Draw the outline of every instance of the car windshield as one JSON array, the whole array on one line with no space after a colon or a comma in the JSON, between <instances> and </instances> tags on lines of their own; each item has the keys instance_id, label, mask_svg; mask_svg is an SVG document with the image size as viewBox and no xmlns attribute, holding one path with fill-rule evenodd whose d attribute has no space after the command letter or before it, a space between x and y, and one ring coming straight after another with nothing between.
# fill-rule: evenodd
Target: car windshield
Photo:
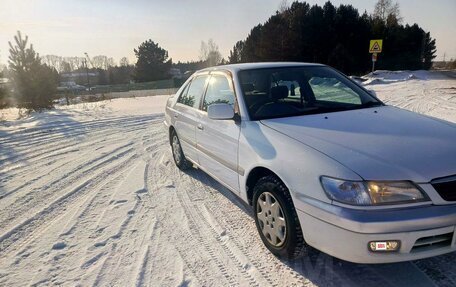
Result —
<instances>
[{"instance_id":1,"label":"car windshield","mask_svg":"<svg viewBox=\"0 0 456 287\"><path fill-rule=\"evenodd\" d=\"M338 72L331 68L323 66L308 66L304 67L288 67L245 70L239 72L239 78L250 117L255 120L332 112L364 108L383 105L380 101Z\"/></svg>"}]
</instances>

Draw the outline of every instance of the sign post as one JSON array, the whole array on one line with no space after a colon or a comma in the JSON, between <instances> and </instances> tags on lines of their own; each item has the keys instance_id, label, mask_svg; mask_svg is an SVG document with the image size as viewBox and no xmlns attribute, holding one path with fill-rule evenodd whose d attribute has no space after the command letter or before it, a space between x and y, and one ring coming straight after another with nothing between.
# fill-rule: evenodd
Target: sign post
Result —
<instances>
[{"instance_id":1,"label":"sign post","mask_svg":"<svg viewBox=\"0 0 456 287\"><path fill-rule=\"evenodd\" d=\"M377 60L377 53L372 53L372 72L374 72L375 68L375 63Z\"/></svg>"},{"instance_id":2,"label":"sign post","mask_svg":"<svg viewBox=\"0 0 456 287\"><path fill-rule=\"evenodd\" d=\"M369 51L369 53L372 53L372 73L374 72L375 68L375 63L377 60L377 54L382 52L382 44L383 40L381 39L377 39L375 40L370 40Z\"/></svg>"}]
</instances>

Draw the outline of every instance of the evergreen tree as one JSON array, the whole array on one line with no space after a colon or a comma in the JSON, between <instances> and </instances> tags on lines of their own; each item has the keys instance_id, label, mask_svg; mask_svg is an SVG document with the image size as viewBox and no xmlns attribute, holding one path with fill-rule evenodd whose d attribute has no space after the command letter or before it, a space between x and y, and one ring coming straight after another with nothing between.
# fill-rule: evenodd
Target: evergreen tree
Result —
<instances>
[{"instance_id":1,"label":"evergreen tree","mask_svg":"<svg viewBox=\"0 0 456 287\"><path fill-rule=\"evenodd\" d=\"M376 8L377 14L370 16L365 11L361 16L356 8L350 5L341 5L336 8L328 1L321 7L317 5L311 6L305 2L295 2L289 8L285 7L269 18L265 23L255 26L245 40L237 43L230 54L230 62L286 61L316 62L330 65L349 74L362 74L369 71L371 64L371 55L368 51L369 39L383 39L383 49L376 66L380 69L429 69L433 58L435 58L435 40L417 25L401 25L398 5L394 5L391 1L383 1Z\"/></svg>"},{"instance_id":2,"label":"evergreen tree","mask_svg":"<svg viewBox=\"0 0 456 287\"><path fill-rule=\"evenodd\" d=\"M436 40L432 38L431 39L430 32L426 32L428 33L423 33L423 38L424 36L422 50L423 50L422 55L422 61L423 65L422 68L427 70L431 68L432 66L432 61L436 56Z\"/></svg>"},{"instance_id":3,"label":"evergreen tree","mask_svg":"<svg viewBox=\"0 0 456 287\"><path fill-rule=\"evenodd\" d=\"M238 41L230 52L230 56L228 58L228 62L232 64L237 63L241 63L242 61L242 56L244 45L244 41Z\"/></svg>"},{"instance_id":4,"label":"evergreen tree","mask_svg":"<svg viewBox=\"0 0 456 287\"><path fill-rule=\"evenodd\" d=\"M138 49L134 49L135 54L137 58L137 62L135 68L134 79L138 82L143 82L167 79L170 78L169 71L172 64L172 60L168 58L168 52L162 48L156 43L151 40L147 40L140 45Z\"/></svg>"},{"instance_id":5,"label":"evergreen tree","mask_svg":"<svg viewBox=\"0 0 456 287\"><path fill-rule=\"evenodd\" d=\"M28 46L28 37L23 38L19 30L17 34L14 38L15 42L14 46L10 41L9 73L14 89L13 95L17 102L19 107L37 111L53 107L53 101L57 86L58 78L58 74L56 70L41 63L40 57L33 48L33 45Z\"/></svg>"}]
</instances>

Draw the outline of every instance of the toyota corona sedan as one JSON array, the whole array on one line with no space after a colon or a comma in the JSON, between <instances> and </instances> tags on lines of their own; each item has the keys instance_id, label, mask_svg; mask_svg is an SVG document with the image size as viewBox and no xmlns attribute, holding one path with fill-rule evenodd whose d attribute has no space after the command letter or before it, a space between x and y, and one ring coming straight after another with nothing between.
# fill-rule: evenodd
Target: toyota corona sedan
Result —
<instances>
[{"instance_id":1,"label":"toyota corona sedan","mask_svg":"<svg viewBox=\"0 0 456 287\"><path fill-rule=\"evenodd\" d=\"M335 257L357 263L386 263L419 259L456 251L456 124L386 105L371 92L334 69L325 65L300 63L255 63L222 66L201 70L192 75L166 104L165 120L175 164L182 170L195 166L204 171L252 206L257 229L264 244L276 256L290 258L304 255L307 247L311 246Z\"/></svg>"}]
</instances>

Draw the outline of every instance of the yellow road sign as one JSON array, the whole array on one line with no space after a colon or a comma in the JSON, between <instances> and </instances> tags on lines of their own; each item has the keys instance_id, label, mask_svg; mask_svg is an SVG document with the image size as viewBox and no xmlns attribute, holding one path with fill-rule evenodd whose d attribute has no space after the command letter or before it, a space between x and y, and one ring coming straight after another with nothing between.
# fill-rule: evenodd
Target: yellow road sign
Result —
<instances>
[{"instance_id":1,"label":"yellow road sign","mask_svg":"<svg viewBox=\"0 0 456 287\"><path fill-rule=\"evenodd\" d=\"M369 53L381 53L382 51L382 39L377 39L375 40L370 40L369 51Z\"/></svg>"}]
</instances>

